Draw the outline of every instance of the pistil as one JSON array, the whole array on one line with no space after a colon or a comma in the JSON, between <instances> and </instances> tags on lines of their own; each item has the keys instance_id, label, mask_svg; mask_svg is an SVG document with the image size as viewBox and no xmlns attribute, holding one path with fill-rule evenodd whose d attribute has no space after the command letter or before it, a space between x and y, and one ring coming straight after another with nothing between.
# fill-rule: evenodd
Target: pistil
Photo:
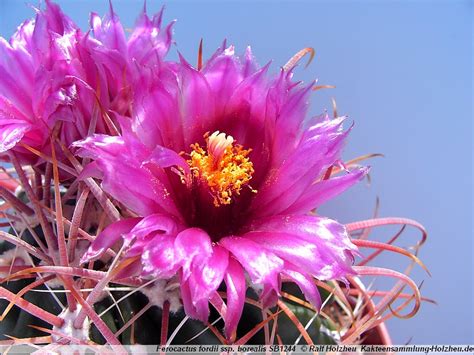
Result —
<instances>
[{"instance_id":1,"label":"pistil","mask_svg":"<svg viewBox=\"0 0 474 355\"><path fill-rule=\"evenodd\" d=\"M205 135L207 146L207 150L204 149L197 143L191 145L192 151L190 154L190 159L186 161L190 166L193 178L207 185L212 196L214 205L217 207L231 204L234 197L240 195L241 191L244 186L249 186L252 192L257 193L248 185L254 172L253 164L248 157L252 149L244 149L241 145L236 144L232 136L216 131L209 136Z\"/></svg>"}]
</instances>

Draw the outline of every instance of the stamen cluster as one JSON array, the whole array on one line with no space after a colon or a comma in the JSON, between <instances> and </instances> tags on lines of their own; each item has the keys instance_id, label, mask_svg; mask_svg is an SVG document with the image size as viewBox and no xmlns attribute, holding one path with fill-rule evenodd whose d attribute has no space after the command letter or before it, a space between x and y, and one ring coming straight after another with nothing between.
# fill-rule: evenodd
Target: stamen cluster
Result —
<instances>
[{"instance_id":1,"label":"stamen cluster","mask_svg":"<svg viewBox=\"0 0 474 355\"><path fill-rule=\"evenodd\" d=\"M204 182L208 187L210 192L213 197L213 202L216 207L231 204L234 195L239 195L243 187L248 184L251 179L254 172L254 168L249 156L251 149L244 149L240 144L233 145L234 141L231 136L225 137L225 133L220 133L217 131L207 138L207 151L197 143L191 145L192 151L187 162L190 166L193 178L200 182ZM255 193L258 191L250 189Z\"/></svg>"}]
</instances>

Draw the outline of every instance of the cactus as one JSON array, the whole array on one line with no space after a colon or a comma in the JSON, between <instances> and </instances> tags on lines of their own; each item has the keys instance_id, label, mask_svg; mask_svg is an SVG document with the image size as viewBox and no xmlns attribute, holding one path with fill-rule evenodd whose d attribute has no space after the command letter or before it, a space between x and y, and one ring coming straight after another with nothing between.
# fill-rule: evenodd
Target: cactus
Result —
<instances>
[{"instance_id":1,"label":"cactus","mask_svg":"<svg viewBox=\"0 0 474 355\"><path fill-rule=\"evenodd\" d=\"M294 66L313 49L300 50L282 69L280 76L260 83L267 68L257 69L250 50L239 60L225 45L203 66L201 41L196 69L183 59L177 64L164 60L171 42L171 24L161 29L162 11L151 19L143 12L131 37L127 40L113 8L103 21L92 14L94 40L82 33L57 5L47 1L45 10L39 11L35 21L25 22L10 43L1 43L8 60L0 63L1 73L16 70L26 78L15 83L6 76L0 80L16 86L16 91L32 92L22 85L40 87L39 99L19 96L0 85L1 110L18 119L13 123L0 116L0 156L4 161L0 181L1 213L0 250L0 344L298 344L390 343L384 322L391 317L412 317L423 302L418 286L408 276L415 263L426 269L416 255L427 234L420 223L406 218L378 218L377 211L373 218L344 225L317 215L315 206L349 187L369 173L360 163L377 155L367 155L342 163L338 156L346 133L342 128L343 118L316 117L308 130L298 123L304 116L308 92L322 87L299 87L290 81ZM217 131L193 133L186 152L175 148L179 133L172 121L161 120L158 131L165 134L151 152L146 130L134 124L143 118L137 103L159 93L155 86L167 88L166 94L185 95L188 81L203 91L202 80L209 80L208 87L215 85L205 73L229 75L218 71L221 63L236 65L235 76L248 76L234 90L246 100L245 104L257 111L260 104L240 91L243 86L269 96L267 116L273 108L299 124L282 128L276 117L274 130L262 128L273 140L276 160L291 157L291 145L302 149L314 141L328 152L319 155L319 173L303 176L310 182L288 210L307 210L285 214L285 222L308 220L330 236L314 233L304 240L306 231L286 230L288 224L280 224L279 203L266 203L260 196L270 195L285 176L269 177L267 185L260 182L267 152L251 145L264 136L248 140ZM181 199L184 206L189 202L186 196L199 196L192 202L212 213L193 211L177 223L171 207L164 208L167 202L150 199L148 189L165 175L175 199ZM175 246L185 233L187 244L200 237L213 255L223 255L221 259L201 259L203 250L158 264L166 253L181 253L190 245ZM411 263L405 273L368 265L384 251L405 255ZM251 211L253 205L245 201L255 200L266 208L255 209L252 222L241 222L239 213L220 226L221 212L243 204ZM394 245L407 225L422 231L413 253ZM388 291L373 290L362 281L366 277L390 277L397 282ZM387 243L370 240L375 229L391 225L401 228ZM306 270L290 250L302 244L313 254L304 261L314 269ZM175 104L164 96L149 104L162 113ZM154 218L155 223L171 223L142 235L139 226ZM151 238L173 238L173 250L150 242ZM198 294L187 284L202 274L209 278L195 285L206 295ZM39 36L29 38L32 26L51 42L47 49ZM288 143L284 132L293 128L301 141ZM286 236L281 245L264 244L280 232ZM187 114L203 109L198 99L188 98L194 105ZM255 257L250 259L234 246L238 243ZM131 171L137 172L136 180L123 181ZM237 274L242 275L244 289L239 291ZM251 266L256 257L263 258L258 267ZM221 99L209 92L209 101ZM282 230L264 230L278 224ZM38 124L39 116L47 121L46 125ZM258 225L264 216L270 223ZM318 257L329 262L321 267ZM122 63L125 67L117 69L113 63ZM116 73L126 71L126 80ZM166 233L176 227L173 237ZM402 314L412 303L414 308ZM372 251L366 257L362 250ZM155 55L146 57L146 50ZM29 62L28 68L18 66Z\"/></svg>"}]
</instances>

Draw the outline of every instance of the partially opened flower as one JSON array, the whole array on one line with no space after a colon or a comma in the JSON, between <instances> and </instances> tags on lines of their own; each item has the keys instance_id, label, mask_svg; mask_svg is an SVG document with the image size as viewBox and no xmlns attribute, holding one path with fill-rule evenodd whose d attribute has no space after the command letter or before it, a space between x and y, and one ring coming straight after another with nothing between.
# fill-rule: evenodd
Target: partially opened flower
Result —
<instances>
[{"instance_id":1,"label":"partially opened flower","mask_svg":"<svg viewBox=\"0 0 474 355\"><path fill-rule=\"evenodd\" d=\"M292 70L283 70L274 77L268 75L268 66L258 69L249 48L242 58L235 57L233 47L218 50L203 68L195 69L182 58L173 80L156 82L154 86L135 90L132 120L121 118L123 136L94 135L74 145L81 147L79 154L96 160L87 169L89 173L101 178L103 188L122 204L124 213L133 216L110 225L96 239L83 261L97 257L123 237L126 257L139 256L140 276L167 280L178 275L184 309L189 316L206 321L209 314L209 302L223 282L226 286L226 333L229 338L235 330L243 310L246 288L250 286L257 290L265 307L272 306L279 297L282 279L294 281L317 309L321 301L313 277L322 280L342 279L354 273L352 268L353 254L356 250L342 224L316 214L314 209L360 180L367 172L366 168L354 170L329 179L325 171L339 161L341 150L348 132L343 129L344 117L331 119L326 115L306 119L309 95L313 86L292 81Z\"/></svg>"},{"instance_id":2,"label":"partially opened flower","mask_svg":"<svg viewBox=\"0 0 474 355\"><path fill-rule=\"evenodd\" d=\"M120 114L125 115L129 113L133 94L133 89L144 85L148 81L157 81L172 64L163 60L168 52L172 41L172 31L174 20L162 29L163 9L149 19L144 6L136 22L131 35L127 38L123 27L118 17L110 4L110 12L102 19L95 13L91 13L90 22L92 35L95 40L90 49L95 62L99 68L106 87L107 99L111 102L110 109Z\"/></svg>"},{"instance_id":3,"label":"partially opened flower","mask_svg":"<svg viewBox=\"0 0 474 355\"><path fill-rule=\"evenodd\" d=\"M122 26L113 11L103 21L95 14L91 15L92 34L83 32L65 15L56 4L46 1L45 9L37 11L36 18L23 23L9 41L0 37L0 156L11 150L17 154L22 163L38 164L43 162L30 148L51 156L51 141L56 137L66 146L93 133L116 133L113 120L114 113L127 114L130 105L131 85L140 81L143 86L146 79L157 80L164 67L163 57L168 51L171 41L171 23L166 30L161 31L162 10L150 20L144 10L140 15L132 35L126 40ZM61 155L61 150L58 146L57 155Z\"/></svg>"},{"instance_id":4,"label":"partially opened flower","mask_svg":"<svg viewBox=\"0 0 474 355\"><path fill-rule=\"evenodd\" d=\"M81 48L82 34L72 21L62 13L58 6L47 1L45 9L37 12L35 20L25 21L8 42L0 37L0 156L11 150L18 154L22 162L35 163L39 158L24 146L28 146L46 153L50 150L50 142L53 134L67 145L78 139L86 137L90 129L95 101L93 92L87 83L89 77L93 78L94 74L89 73L81 58L82 46ZM104 122L96 119L94 131L106 133Z\"/></svg>"}]
</instances>

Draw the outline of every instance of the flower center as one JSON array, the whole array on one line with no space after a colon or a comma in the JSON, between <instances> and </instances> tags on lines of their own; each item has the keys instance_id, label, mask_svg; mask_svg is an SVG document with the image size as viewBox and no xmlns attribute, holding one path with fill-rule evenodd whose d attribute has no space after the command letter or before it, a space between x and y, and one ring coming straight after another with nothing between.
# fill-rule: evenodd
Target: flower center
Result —
<instances>
[{"instance_id":1,"label":"flower center","mask_svg":"<svg viewBox=\"0 0 474 355\"><path fill-rule=\"evenodd\" d=\"M248 184L254 172L253 165L248 156L252 149L244 149L241 145L235 144L233 137L217 131L208 136L207 132L204 136L207 143L207 151L201 147L198 143L191 144L192 151L190 154L190 159L186 161L190 166L193 177L207 185L213 198L214 205L218 207L222 205L229 205L232 201L233 196L240 195L241 189ZM252 192L258 192L249 186Z\"/></svg>"}]
</instances>

